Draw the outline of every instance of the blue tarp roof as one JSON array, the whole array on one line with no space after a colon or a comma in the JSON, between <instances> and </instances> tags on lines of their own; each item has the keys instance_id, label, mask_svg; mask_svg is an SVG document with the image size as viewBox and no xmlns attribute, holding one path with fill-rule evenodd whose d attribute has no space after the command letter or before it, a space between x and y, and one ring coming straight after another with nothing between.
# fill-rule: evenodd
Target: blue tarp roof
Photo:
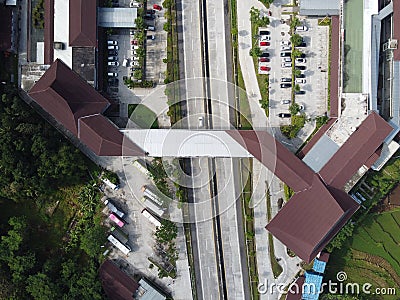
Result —
<instances>
[{"instance_id":1,"label":"blue tarp roof","mask_svg":"<svg viewBox=\"0 0 400 300\"><path fill-rule=\"evenodd\" d=\"M305 300L318 300L323 278L323 276L313 273L309 272L305 272L305 281L303 285L303 290L302 299Z\"/></svg>"},{"instance_id":2,"label":"blue tarp roof","mask_svg":"<svg viewBox=\"0 0 400 300\"><path fill-rule=\"evenodd\" d=\"M321 261L317 259L314 260L313 269L315 272L323 274L325 270L326 266L326 262Z\"/></svg>"}]
</instances>

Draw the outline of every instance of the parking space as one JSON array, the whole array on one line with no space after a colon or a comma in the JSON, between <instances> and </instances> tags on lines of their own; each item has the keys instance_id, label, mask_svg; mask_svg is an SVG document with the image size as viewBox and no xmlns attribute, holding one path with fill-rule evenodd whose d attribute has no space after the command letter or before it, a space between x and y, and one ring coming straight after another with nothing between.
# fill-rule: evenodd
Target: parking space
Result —
<instances>
[{"instance_id":1,"label":"parking space","mask_svg":"<svg viewBox=\"0 0 400 300\"><path fill-rule=\"evenodd\" d=\"M167 66L163 61L166 57L167 37L167 33L164 29L164 25L166 21L164 15L165 11L161 6L161 1L152 0L147 3L147 7L144 7L144 13L143 18L146 30L142 31L131 28L115 28L111 30L112 34L107 35L107 44L105 58L107 61L107 67L108 87L107 91L111 98L120 103L120 117L127 117L127 104L136 104L141 101L141 97L136 95L136 93L124 83L128 81L131 85L145 81L155 82L157 84L164 84L165 74ZM135 1L129 0L112 0L113 7L126 7L137 8L142 5ZM144 90L142 88L135 86L135 90ZM140 94L146 94L146 92L141 91Z\"/></svg>"},{"instance_id":2,"label":"parking space","mask_svg":"<svg viewBox=\"0 0 400 300\"><path fill-rule=\"evenodd\" d=\"M299 94L295 95L296 102L304 106L306 115L309 117L314 117L322 115L327 111L327 107L328 75L329 26L319 26L317 18L300 19L302 23L307 27L307 31L297 31L297 33L303 37L306 47L298 48L300 50L305 54L305 60L297 59L295 63L297 67L306 70L300 70L302 74L301 78L297 78L296 80L300 87L303 94Z\"/></svg>"}]
</instances>

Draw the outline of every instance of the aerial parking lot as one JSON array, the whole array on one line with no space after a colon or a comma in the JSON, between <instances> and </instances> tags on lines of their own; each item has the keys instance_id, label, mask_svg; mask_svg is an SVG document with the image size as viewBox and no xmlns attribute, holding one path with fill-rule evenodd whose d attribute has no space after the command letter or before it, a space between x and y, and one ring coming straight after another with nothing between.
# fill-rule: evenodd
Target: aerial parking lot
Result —
<instances>
[{"instance_id":1,"label":"aerial parking lot","mask_svg":"<svg viewBox=\"0 0 400 300\"><path fill-rule=\"evenodd\" d=\"M137 28L114 28L108 31L104 57L107 61L108 92L111 98L123 103L132 101L132 94L129 87L152 87L156 84L164 84L166 65L163 61L166 56L167 33L164 29L164 25L166 21L164 17L164 11L159 1L148 2L146 7L143 7L142 3L134 1L125 1L113 1L111 6L137 9L138 15L136 20Z\"/></svg>"}]
</instances>

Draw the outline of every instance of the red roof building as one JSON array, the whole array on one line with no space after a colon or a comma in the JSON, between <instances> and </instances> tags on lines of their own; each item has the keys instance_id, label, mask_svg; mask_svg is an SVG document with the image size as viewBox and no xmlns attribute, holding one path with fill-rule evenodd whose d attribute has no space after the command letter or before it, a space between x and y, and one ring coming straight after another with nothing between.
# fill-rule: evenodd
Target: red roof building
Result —
<instances>
[{"instance_id":1,"label":"red roof building","mask_svg":"<svg viewBox=\"0 0 400 300\"><path fill-rule=\"evenodd\" d=\"M90 47L97 47L97 5L95 0L69 0L69 46Z\"/></svg>"},{"instance_id":2,"label":"red roof building","mask_svg":"<svg viewBox=\"0 0 400 300\"><path fill-rule=\"evenodd\" d=\"M100 267L99 271L99 275L100 279L103 289L106 294L108 299L113 300L125 300L134 299L134 296L140 285L125 273L118 268L112 261L106 260Z\"/></svg>"},{"instance_id":3,"label":"red roof building","mask_svg":"<svg viewBox=\"0 0 400 300\"><path fill-rule=\"evenodd\" d=\"M65 128L77 137L90 149L98 156L135 156L144 155L144 151L139 147L128 139L124 139L124 135L108 119L101 115L109 105L109 101L100 94L60 60L56 60L29 92L29 95L48 113Z\"/></svg>"},{"instance_id":4,"label":"red roof building","mask_svg":"<svg viewBox=\"0 0 400 300\"><path fill-rule=\"evenodd\" d=\"M359 208L359 204L343 190L344 186L363 165L369 165L377 159L380 147L386 138L393 129L387 122L376 113L372 112L318 173L314 173L309 167L277 141L266 131L227 131L231 136L278 177L294 190L295 194L270 222L266 227L272 234L304 260L309 262L318 255Z\"/></svg>"}]
</instances>

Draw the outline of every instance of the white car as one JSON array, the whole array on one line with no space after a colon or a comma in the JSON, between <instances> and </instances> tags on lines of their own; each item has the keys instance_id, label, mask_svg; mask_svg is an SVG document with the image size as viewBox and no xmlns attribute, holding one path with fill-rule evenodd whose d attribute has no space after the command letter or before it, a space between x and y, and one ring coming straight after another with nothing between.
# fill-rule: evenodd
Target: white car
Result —
<instances>
[{"instance_id":1,"label":"white car","mask_svg":"<svg viewBox=\"0 0 400 300\"><path fill-rule=\"evenodd\" d=\"M288 62L292 62L291 58L289 57L283 57L282 60L283 63Z\"/></svg>"},{"instance_id":2,"label":"white car","mask_svg":"<svg viewBox=\"0 0 400 300\"><path fill-rule=\"evenodd\" d=\"M306 26L297 26L296 29L296 31L301 32L303 32L308 31L308 27Z\"/></svg>"},{"instance_id":3,"label":"white car","mask_svg":"<svg viewBox=\"0 0 400 300\"><path fill-rule=\"evenodd\" d=\"M119 66L119 62L115 61L109 61L108 64L108 66Z\"/></svg>"},{"instance_id":4,"label":"white car","mask_svg":"<svg viewBox=\"0 0 400 300\"><path fill-rule=\"evenodd\" d=\"M140 6L140 3L133 1L131 1L129 6L132 8L140 8L141 4Z\"/></svg>"},{"instance_id":5,"label":"white car","mask_svg":"<svg viewBox=\"0 0 400 300\"><path fill-rule=\"evenodd\" d=\"M133 61L132 64L134 66L140 66L139 62L137 61Z\"/></svg>"},{"instance_id":6,"label":"white car","mask_svg":"<svg viewBox=\"0 0 400 300\"><path fill-rule=\"evenodd\" d=\"M296 78L295 81L296 84L305 84L306 83L306 79L302 78Z\"/></svg>"},{"instance_id":7,"label":"white car","mask_svg":"<svg viewBox=\"0 0 400 300\"><path fill-rule=\"evenodd\" d=\"M293 48L290 46L281 46L280 50L281 48L281 51L283 51L291 50Z\"/></svg>"},{"instance_id":8,"label":"white car","mask_svg":"<svg viewBox=\"0 0 400 300\"><path fill-rule=\"evenodd\" d=\"M296 62L299 63L306 63L306 59L304 58L296 58Z\"/></svg>"},{"instance_id":9,"label":"white car","mask_svg":"<svg viewBox=\"0 0 400 300\"><path fill-rule=\"evenodd\" d=\"M281 65L282 68L288 68L292 66L291 62L283 62Z\"/></svg>"},{"instance_id":10,"label":"white car","mask_svg":"<svg viewBox=\"0 0 400 300\"><path fill-rule=\"evenodd\" d=\"M118 45L118 42L117 41L109 40L107 42L108 45L116 45L114 46Z\"/></svg>"},{"instance_id":11,"label":"white car","mask_svg":"<svg viewBox=\"0 0 400 300\"><path fill-rule=\"evenodd\" d=\"M133 56L132 59L134 61L138 61L139 59L139 57L135 56Z\"/></svg>"},{"instance_id":12,"label":"white car","mask_svg":"<svg viewBox=\"0 0 400 300\"><path fill-rule=\"evenodd\" d=\"M270 41L271 39L272 38L268 35L261 35L260 40L261 41Z\"/></svg>"},{"instance_id":13,"label":"white car","mask_svg":"<svg viewBox=\"0 0 400 300\"><path fill-rule=\"evenodd\" d=\"M135 45L131 45L131 50L135 50L139 49L139 46Z\"/></svg>"},{"instance_id":14,"label":"white car","mask_svg":"<svg viewBox=\"0 0 400 300\"><path fill-rule=\"evenodd\" d=\"M113 72L109 72L106 74L110 77L116 77L119 75L117 73Z\"/></svg>"},{"instance_id":15,"label":"white car","mask_svg":"<svg viewBox=\"0 0 400 300\"><path fill-rule=\"evenodd\" d=\"M283 100L282 99L281 104L290 104L291 102L291 100Z\"/></svg>"},{"instance_id":16,"label":"white car","mask_svg":"<svg viewBox=\"0 0 400 300\"><path fill-rule=\"evenodd\" d=\"M110 45L109 47L108 45L108 50L117 50L120 48L118 46L114 45Z\"/></svg>"},{"instance_id":17,"label":"white car","mask_svg":"<svg viewBox=\"0 0 400 300\"><path fill-rule=\"evenodd\" d=\"M280 44L282 46L288 46L292 43L290 41L286 40L282 40Z\"/></svg>"}]
</instances>

